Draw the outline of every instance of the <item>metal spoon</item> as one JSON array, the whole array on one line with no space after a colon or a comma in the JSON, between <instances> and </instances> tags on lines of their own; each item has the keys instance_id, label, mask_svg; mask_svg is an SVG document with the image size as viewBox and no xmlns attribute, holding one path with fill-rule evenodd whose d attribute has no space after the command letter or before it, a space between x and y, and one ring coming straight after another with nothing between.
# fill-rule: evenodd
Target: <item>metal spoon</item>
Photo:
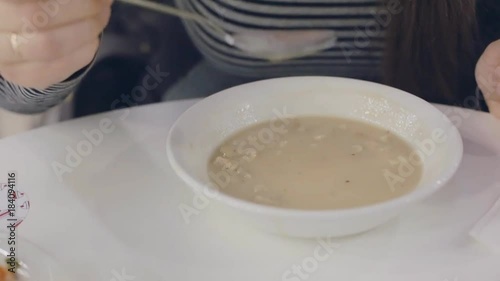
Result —
<instances>
[{"instance_id":1,"label":"metal spoon","mask_svg":"<svg viewBox=\"0 0 500 281\"><path fill-rule=\"evenodd\" d=\"M229 45L239 49L254 57L276 62L296 58L303 57L314 54L333 47L336 43L337 37L334 31L320 30L288 31L256 31L242 32L230 34L214 22L196 13L189 12L166 5L145 0L118 0L119 1L131 5L182 18L186 20L191 20L210 27L219 34L221 39Z\"/></svg>"}]
</instances>

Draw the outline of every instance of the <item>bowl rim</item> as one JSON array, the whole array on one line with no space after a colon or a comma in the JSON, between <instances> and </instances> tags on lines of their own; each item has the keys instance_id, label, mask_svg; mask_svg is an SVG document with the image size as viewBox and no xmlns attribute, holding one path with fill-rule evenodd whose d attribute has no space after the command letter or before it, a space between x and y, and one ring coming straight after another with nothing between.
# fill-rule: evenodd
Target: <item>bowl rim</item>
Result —
<instances>
[{"instance_id":1,"label":"bowl rim","mask_svg":"<svg viewBox=\"0 0 500 281\"><path fill-rule=\"evenodd\" d=\"M420 201L435 193L449 182L460 166L463 158L463 140L458 130L445 114L428 102L407 92L385 85L368 81L350 78L323 76L293 76L291 77L286 77L266 79L248 83L226 89L203 99L192 106L182 113L172 125L168 133L166 145L166 151L168 160L172 168L179 178L195 192L203 192L206 190L217 194L213 199L228 205L233 208L240 209L250 212L274 216L283 216L299 218L327 218L350 217L366 214L373 214L377 212L398 208ZM338 209L308 210L278 207L260 204L249 201L228 195L219 191L215 191L211 185L205 184L191 176L189 172L185 170L175 158L172 143L173 132L177 129L183 117L195 111L211 99L223 95L229 94L236 88L264 82L284 82L291 79L325 79L356 83L362 83L368 86L376 86L382 89L405 95L410 99L426 107L431 111L438 115L450 124L449 139L453 139L456 143L456 150L450 157L449 161L452 165L447 166L437 179L427 184L418 184L416 188L412 191L396 198L381 202L360 207Z\"/></svg>"}]
</instances>

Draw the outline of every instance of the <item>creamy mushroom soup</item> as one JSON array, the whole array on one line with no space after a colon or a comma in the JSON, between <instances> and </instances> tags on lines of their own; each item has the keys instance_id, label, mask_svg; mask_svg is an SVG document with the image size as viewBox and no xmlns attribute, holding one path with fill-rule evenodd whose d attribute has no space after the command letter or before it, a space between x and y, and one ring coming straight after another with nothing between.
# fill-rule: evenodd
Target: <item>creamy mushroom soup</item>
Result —
<instances>
[{"instance_id":1,"label":"creamy mushroom soup","mask_svg":"<svg viewBox=\"0 0 500 281\"><path fill-rule=\"evenodd\" d=\"M256 203L286 208L317 210L360 207L385 201L401 196L413 190L418 183L422 174L421 159L408 143L388 130L367 123L346 119L327 117L306 116L290 119L281 125L265 122L251 126L231 136L216 150L208 164L210 179L218 186L220 191L228 195Z\"/></svg>"}]
</instances>

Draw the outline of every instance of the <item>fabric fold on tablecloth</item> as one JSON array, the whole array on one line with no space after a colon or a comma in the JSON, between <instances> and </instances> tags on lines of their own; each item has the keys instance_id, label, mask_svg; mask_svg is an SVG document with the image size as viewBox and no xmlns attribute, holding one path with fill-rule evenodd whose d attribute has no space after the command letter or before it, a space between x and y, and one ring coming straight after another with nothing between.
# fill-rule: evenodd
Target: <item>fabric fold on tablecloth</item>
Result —
<instances>
[{"instance_id":1,"label":"fabric fold on tablecloth","mask_svg":"<svg viewBox=\"0 0 500 281\"><path fill-rule=\"evenodd\" d=\"M472 229L469 234L475 239L482 244L490 249L495 252L500 253L500 197L492 208L480 219Z\"/></svg>"}]
</instances>

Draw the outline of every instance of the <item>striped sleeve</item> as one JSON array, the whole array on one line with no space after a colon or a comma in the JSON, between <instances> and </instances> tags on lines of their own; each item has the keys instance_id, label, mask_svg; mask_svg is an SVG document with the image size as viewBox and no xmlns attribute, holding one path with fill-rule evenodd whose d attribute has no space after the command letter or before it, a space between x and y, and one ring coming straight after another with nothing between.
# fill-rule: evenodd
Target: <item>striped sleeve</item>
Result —
<instances>
[{"instance_id":1,"label":"striped sleeve","mask_svg":"<svg viewBox=\"0 0 500 281\"><path fill-rule=\"evenodd\" d=\"M81 76L66 82L50 86L50 87L42 91L34 89L26 88L19 86L0 77L0 107L10 111L25 114L34 114L43 112L61 103L66 97L72 93L80 81L83 75Z\"/></svg>"},{"instance_id":2,"label":"striped sleeve","mask_svg":"<svg viewBox=\"0 0 500 281\"><path fill-rule=\"evenodd\" d=\"M13 112L24 114L35 114L44 112L51 108L60 104L71 94L75 91L78 85L95 63L97 58L97 53L90 64L73 74L63 82L50 86L46 89L42 90L33 89L20 86L8 81L1 76L0 77L0 107ZM99 37L101 39L103 35L101 33Z\"/></svg>"},{"instance_id":3,"label":"striped sleeve","mask_svg":"<svg viewBox=\"0 0 500 281\"><path fill-rule=\"evenodd\" d=\"M83 78L90 69L95 61L95 57L93 62L83 69L75 73L65 81L51 86L44 90L39 90L20 86L8 81L0 76L0 107L13 112L24 114L34 114L43 112L63 102L68 96L74 92Z\"/></svg>"}]
</instances>

